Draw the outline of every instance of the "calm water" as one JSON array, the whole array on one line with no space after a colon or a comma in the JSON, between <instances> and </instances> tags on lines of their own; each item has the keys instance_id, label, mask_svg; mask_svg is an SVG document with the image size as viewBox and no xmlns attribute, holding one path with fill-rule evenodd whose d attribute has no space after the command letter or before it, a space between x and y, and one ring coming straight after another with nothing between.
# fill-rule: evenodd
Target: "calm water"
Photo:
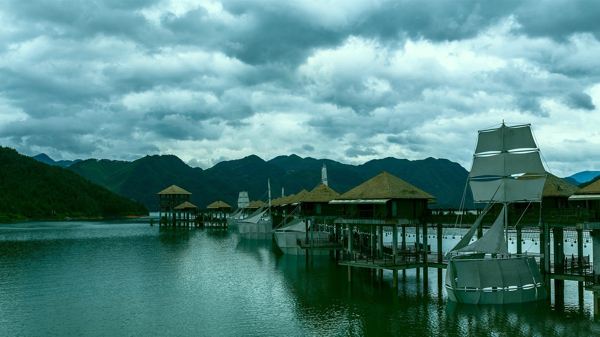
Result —
<instances>
[{"instance_id":1,"label":"calm water","mask_svg":"<svg viewBox=\"0 0 600 337\"><path fill-rule=\"evenodd\" d=\"M397 291L391 288L391 273L386 273L382 284L372 277L369 272L356 272L352 284L347 283L347 268L338 267L326 257L316 258L308 267L305 258L281 255L273 244L242 241L237 233L202 229L180 229L151 227L140 220L123 222L78 222L7 224L0 225L0 336L321 336L325 335L488 336L588 336L600 334L600 323L593 318L590 293L585 292L583 305L579 304L577 283L566 282L565 306L556 306L553 301L529 305L486 307L448 305L445 293L438 281L438 270L430 269L427 285L413 270L401 277Z\"/></svg>"}]
</instances>

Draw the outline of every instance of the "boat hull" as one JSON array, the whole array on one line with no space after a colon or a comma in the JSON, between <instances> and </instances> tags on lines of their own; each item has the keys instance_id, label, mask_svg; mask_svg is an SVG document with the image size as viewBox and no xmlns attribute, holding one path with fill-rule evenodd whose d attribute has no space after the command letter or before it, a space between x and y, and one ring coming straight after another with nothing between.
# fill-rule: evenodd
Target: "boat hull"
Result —
<instances>
[{"instance_id":1,"label":"boat hull","mask_svg":"<svg viewBox=\"0 0 600 337\"><path fill-rule=\"evenodd\" d=\"M499 304L522 303L536 301L547 298L547 293L537 263L533 257L512 257L510 258L486 258L480 259L458 258L450 259L447 267L445 284L449 300L460 303L473 304Z\"/></svg>"},{"instance_id":2,"label":"boat hull","mask_svg":"<svg viewBox=\"0 0 600 337\"><path fill-rule=\"evenodd\" d=\"M275 231L274 235L276 243L280 249L284 254L295 255L301 255L305 254L307 250L299 248L297 242L299 238L301 240L306 238L306 233L300 232L291 232ZM329 233L317 231L312 233L314 239L326 239L329 237ZM313 255L329 255L329 251L313 250Z\"/></svg>"},{"instance_id":3,"label":"boat hull","mask_svg":"<svg viewBox=\"0 0 600 337\"><path fill-rule=\"evenodd\" d=\"M248 240L272 240L272 218L267 219L262 219L255 223L251 223L240 221L237 224L238 230L242 238Z\"/></svg>"}]
</instances>

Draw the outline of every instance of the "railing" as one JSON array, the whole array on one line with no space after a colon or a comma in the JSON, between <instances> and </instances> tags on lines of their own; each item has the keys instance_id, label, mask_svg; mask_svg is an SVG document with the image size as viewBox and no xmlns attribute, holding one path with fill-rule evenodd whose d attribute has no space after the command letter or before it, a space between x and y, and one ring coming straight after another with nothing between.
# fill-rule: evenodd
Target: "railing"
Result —
<instances>
[{"instance_id":1,"label":"railing","mask_svg":"<svg viewBox=\"0 0 600 337\"><path fill-rule=\"evenodd\" d=\"M297 239L297 245L301 247L307 247L311 246L311 242L313 247L327 247L329 246L334 247L338 247L336 246L342 247L342 243L341 241L337 241L336 238L332 237L326 238L313 238L311 241L310 237L309 238L299 239Z\"/></svg>"}]
</instances>

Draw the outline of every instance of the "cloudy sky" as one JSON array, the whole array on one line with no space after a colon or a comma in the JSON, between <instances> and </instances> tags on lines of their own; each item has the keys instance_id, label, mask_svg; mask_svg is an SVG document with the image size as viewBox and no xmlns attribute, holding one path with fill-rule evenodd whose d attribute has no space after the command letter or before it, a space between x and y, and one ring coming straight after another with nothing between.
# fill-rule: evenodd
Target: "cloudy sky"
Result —
<instances>
[{"instance_id":1,"label":"cloudy sky","mask_svg":"<svg viewBox=\"0 0 600 337\"><path fill-rule=\"evenodd\" d=\"M175 154L193 166L210 167L217 162L255 154L267 160L282 154L327 158L353 164L390 156L409 159L448 158L469 168L478 130L506 123L531 123L537 140L551 171L562 177L584 170L600 170L600 1L379 1L339 0L297 1L177 1L147 0L43 1L1 0L0 11L0 143L29 156L44 152L55 159L98 158L132 160L148 154Z\"/></svg>"}]
</instances>

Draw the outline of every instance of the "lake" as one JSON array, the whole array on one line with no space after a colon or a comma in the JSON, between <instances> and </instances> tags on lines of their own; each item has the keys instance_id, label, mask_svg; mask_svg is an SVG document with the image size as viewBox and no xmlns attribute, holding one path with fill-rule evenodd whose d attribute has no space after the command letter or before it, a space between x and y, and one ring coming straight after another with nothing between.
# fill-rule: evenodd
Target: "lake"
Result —
<instances>
[{"instance_id":1,"label":"lake","mask_svg":"<svg viewBox=\"0 0 600 337\"><path fill-rule=\"evenodd\" d=\"M0 336L352 336L381 336L392 335L417 336L587 336L600 334L600 325L593 316L591 293L585 291L583 303L579 303L577 282L566 282L564 306L558 306L551 300L525 305L499 306L460 306L448 304L447 297L438 280L438 270L430 269L427 285L413 270L400 275L398 289L392 289L392 274L386 271L382 283L367 271L355 272L352 284L347 282L347 270L325 256L317 257L308 265L304 257L282 255L273 242L242 241L236 230L222 230L150 227L147 219L97 222L32 222L0 225Z\"/></svg>"}]
</instances>

